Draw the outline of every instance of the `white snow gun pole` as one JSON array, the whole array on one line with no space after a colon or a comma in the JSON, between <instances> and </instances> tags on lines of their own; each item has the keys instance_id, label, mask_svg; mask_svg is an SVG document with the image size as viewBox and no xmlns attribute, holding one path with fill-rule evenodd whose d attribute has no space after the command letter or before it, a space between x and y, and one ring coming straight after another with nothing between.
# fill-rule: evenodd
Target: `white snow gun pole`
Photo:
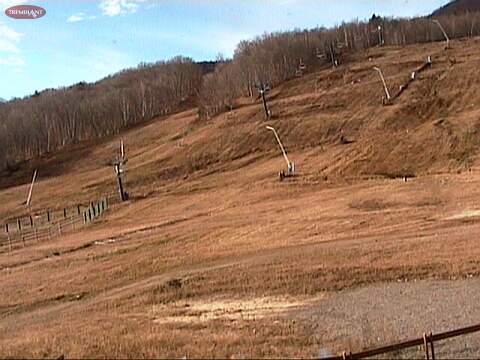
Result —
<instances>
[{"instance_id":1,"label":"white snow gun pole","mask_svg":"<svg viewBox=\"0 0 480 360\"><path fill-rule=\"evenodd\" d=\"M385 93L386 95L387 101L390 101L391 99L391 97L387 87L385 79L382 72L380 68L376 67L374 67L374 70L376 70L381 78L384 88Z\"/></svg>"},{"instance_id":2,"label":"white snow gun pole","mask_svg":"<svg viewBox=\"0 0 480 360\"><path fill-rule=\"evenodd\" d=\"M26 203L27 207L28 206L30 205L33 189L37 174L37 170L35 169L32 180L29 191Z\"/></svg>"},{"instance_id":3,"label":"white snow gun pole","mask_svg":"<svg viewBox=\"0 0 480 360\"><path fill-rule=\"evenodd\" d=\"M269 126L266 126L267 129L272 131L274 134L279 145L281 149L285 160L287 164L288 169L290 169L291 165L291 164L287 156L286 152L282 143L276 131L273 127Z\"/></svg>"}]
</instances>

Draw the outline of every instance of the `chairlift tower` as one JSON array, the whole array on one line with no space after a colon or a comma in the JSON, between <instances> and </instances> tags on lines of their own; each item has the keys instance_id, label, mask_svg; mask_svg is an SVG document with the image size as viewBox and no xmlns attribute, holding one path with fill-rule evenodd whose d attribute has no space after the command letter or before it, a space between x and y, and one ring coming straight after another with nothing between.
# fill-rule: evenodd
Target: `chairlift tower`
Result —
<instances>
[{"instance_id":1,"label":"chairlift tower","mask_svg":"<svg viewBox=\"0 0 480 360\"><path fill-rule=\"evenodd\" d=\"M339 65L338 59L336 57L335 48L333 43L334 42L330 43L330 53L332 64L334 68L338 67Z\"/></svg>"},{"instance_id":2,"label":"chairlift tower","mask_svg":"<svg viewBox=\"0 0 480 360\"><path fill-rule=\"evenodd\" d=\"M260 84L256 86L256 87L260 93L261 94L264 107L265 114L267 119L268 119L271 117L271 113L268 109L265 93L269 91L270 90L270 86L268 84L260 83Z\"/></svg>"},{"instance_id":3,"label":"chairlift tower","mask_svg":"<svg viewBox=\"0 0 480 360\"><path fill-rule=\"evenodd\" d=\"M124 192L123 183L123 177L125 173L125 166L128 160L127 159L126 160L123 140L121 140L120 147L120 157L116 158L113 162L114 169L116 174L118 183L120 198L122 202L128 200L129 195L125 190Z\"/></svg>"},{"instance_id":4,"label":"chairlift tower","mask_svg":"<svg viewBox=\"0 0 480 360\"><path fill-rule=\"evenodd\" d=\"M385 41L383 33L383 29L381 25L380 25L377 27L379 39L379 46L383 46L385 43Z\"/></svg>"}]
</instances>

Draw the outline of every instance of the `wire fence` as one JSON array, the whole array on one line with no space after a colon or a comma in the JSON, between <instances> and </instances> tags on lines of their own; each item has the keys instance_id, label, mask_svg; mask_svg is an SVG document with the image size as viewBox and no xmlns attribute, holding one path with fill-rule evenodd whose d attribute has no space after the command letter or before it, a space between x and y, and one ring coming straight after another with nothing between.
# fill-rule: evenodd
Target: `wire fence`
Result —
<instances>
[{"instance_id":1,"label":"wire fence","mask_svg":"<svg viewBox=\"0 0 480 360\"><path fill-rule=\"evenodd\" d=\"M18 226L14 231L10 231L7 224L5 227L5 233L0 238L0 253L14 250L20 248L32 243L38 243L42 241L49 240L53 238L75 230L88 224L101 215L108 209L109 203L107 198L93 204L92 202L88 207L77 207L77 211L72 214L68 215L64 208L63 216L56 220L48 219L47 222L36 221L31 221L29 226Z\"/></svg>"},{"instance_id":2,"label":"wire fence","mask_svg":"<svg viewBox=\"0 0 480 360\"><path fill-rule=\"evenodd\" d=\"M8 232L11 235L17 232L25 231L26 229L35 227L39 229L43 227L50 227L53 222L64 221L68 218L71 218L76 216L80 216L89 208L93 206L92 202L85 204L85 203L72 206L67 206L63 208L51 209L32 213L7 219L2 226L0 224L0 242L2 236L6 236ZM110 204L118 203L119 201L116 193L109 193L104 195Z\"/></svg>"}]
</instances>

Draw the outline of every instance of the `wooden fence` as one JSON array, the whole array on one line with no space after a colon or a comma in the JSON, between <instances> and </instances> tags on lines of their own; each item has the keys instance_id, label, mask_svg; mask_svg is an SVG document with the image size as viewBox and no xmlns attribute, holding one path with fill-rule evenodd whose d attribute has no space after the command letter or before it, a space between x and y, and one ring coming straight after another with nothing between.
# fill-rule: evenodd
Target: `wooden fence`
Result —
<instances>
[{"instance_id":1,"label":"wooden fence","mask_svg":"<svg viewBox=\"0 0 480 360\"><path fill-rule=\"evenodd\" d=\"M86 208L82 209L78 206L78 211L73 214L67 216L65 209L64 216L56 221L49 221L47 224L43 223L40 224L32 222L30 227L23 227L19 226L14 232L6 231L3 237L0 238L0 252L11 251L20 247L24 247L29 243L38 243L42 241L49 240L54 237L59 236L72 231L80 227L88 224L107 210L109 205L107 198L96 203L92 203ZM9 230L7 225L6 230Z\"/></svg>"},{"instance_id":2,"label":"wooden fence","mask_svg":"<svg viewBox=\"0 0 480 360\"><path fill-rule=\"evenodd\" d=\"M430 359L435 360L435 352L434 343L439 341L457 337L460 336L474 333L480 331L480 324L471 326L455 330L437 334L423 334L423 336L419 338L395 344L356 353L351 353L343 352L342 355L324 358L324 360L339 360L350 359L348 360L370 358L375 356L388 354L390 353L417 347L422 346L425 353L425 359L430 360Z\"/></svg>"},{"instance_id":3,"label":"wooden fence","mask_svg":"<svg viewBox=\"0 0 480 360\"><path fill-rule=\"evenodd\" d=\"M66 220L67 218L71 218L77 216L81 216L88 208L92 207L93 202L86 204L81 204L53 210L52 209L8 219L0 228L0 237L9 233L12 235L17 232L25 231L29 228L38 227L36 228L50 227L52 223ZM116 198L108 196L109 202L112 205Z\"/></svg>"}]
</instances>

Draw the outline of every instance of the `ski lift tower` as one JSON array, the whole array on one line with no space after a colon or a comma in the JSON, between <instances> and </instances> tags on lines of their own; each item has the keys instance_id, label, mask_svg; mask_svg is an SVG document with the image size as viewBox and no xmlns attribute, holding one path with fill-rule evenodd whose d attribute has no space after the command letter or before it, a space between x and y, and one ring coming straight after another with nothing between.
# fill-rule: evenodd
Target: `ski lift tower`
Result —
<instances>
[{"instance_id":1,"label":"ski lift tower","mask_svg":"<svg viewBox=\"0 0 480 360\"><path fill-rule=\"evenodd\" d=\"M383 46L385 45L385 41L383 31L383 29L381 25L378 25L377 29L379 38L379 46Z\"/></svg>"},{"instance_id":2,"label":"ski lift tower","mask_svg":"<svg viewBox=\"0 0 480 360\"><path fill-rule=\"evenodd\" d=\"M262 83L256 86L262 97L266 119L268 119L271 117L271 113L268 109L266 100L265 93L269 91L270 90L270 86L267 84Z\"/></svg>"},{"instance_id":3,"label":"ski lift tower","mask_svg":"<svg viewBox=\"0 0 480 360\"><path fill-rule=\"evenodd\" d=\"M128 200L129 196L127 192L125 190L124 192L123 183L123 179L125 172L125 166L128 160L127 159L126 160L123 140L121 140L120 147L120 157L117 157L113 162L114 169L117 177L119 190L120 198L122 202Z\"/></svg>"}]
</instances>

